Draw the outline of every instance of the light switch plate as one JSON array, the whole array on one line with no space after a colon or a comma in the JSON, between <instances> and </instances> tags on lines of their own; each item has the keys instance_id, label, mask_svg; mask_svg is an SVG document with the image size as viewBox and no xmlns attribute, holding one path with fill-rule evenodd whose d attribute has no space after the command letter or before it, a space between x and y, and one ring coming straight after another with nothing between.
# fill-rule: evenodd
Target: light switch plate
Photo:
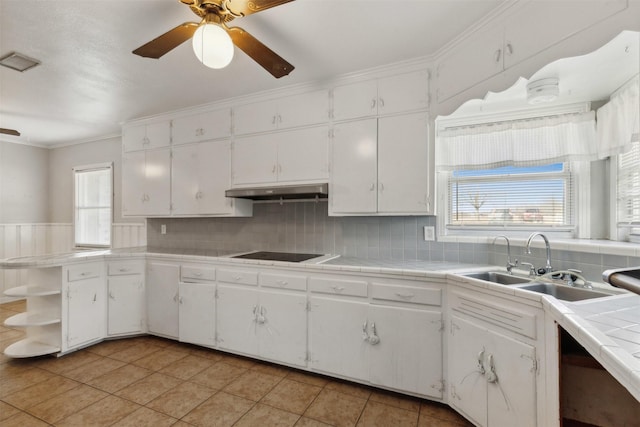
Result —
<instances>
[{"instance_id":1,"label":"light switch plate","mask_svg":"<svg viewBox=\"0 0 640 427\"><path fill-rule=\"evenodd\" d=\"M424 229L424 240L427 241L435 241L435 227L433 226L424 226L423 231Z\"/></svg>"}]
</instances>

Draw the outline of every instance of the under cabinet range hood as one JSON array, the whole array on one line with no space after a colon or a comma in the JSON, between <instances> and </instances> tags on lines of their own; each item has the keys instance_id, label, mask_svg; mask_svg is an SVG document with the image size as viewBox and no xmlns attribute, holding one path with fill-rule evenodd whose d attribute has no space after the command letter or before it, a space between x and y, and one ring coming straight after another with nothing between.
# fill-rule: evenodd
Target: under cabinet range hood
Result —
<instances>
[{"instance_id":1,"label":"under cabinet range hood","mask_svg":"<svg viewBox=\"0 0 640 427\"><path fill-rule=\"evenodd\" d=\"M325 183L321 184L310 184L264 187L240 188L225 190L225 197L241 198L255 200L283 200L306 199L326 199L328 196L328 184Z\"/></svg>"}]
</instances>

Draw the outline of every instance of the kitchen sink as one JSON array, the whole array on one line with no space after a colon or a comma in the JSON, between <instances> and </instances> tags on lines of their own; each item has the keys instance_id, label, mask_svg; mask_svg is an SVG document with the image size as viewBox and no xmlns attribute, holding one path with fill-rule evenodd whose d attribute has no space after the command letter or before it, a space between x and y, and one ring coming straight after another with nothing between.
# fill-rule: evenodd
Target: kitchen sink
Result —
<instances>
[{"instance_id":1,"label":"kitchen sink","mask_svg":"<svg viewBox=\"0 0 640 427\"><path fill-rule=\"evenodd\" d=\"M503 272L497 272L490 271L486 272L478 272L463 274L464 276L495 283L506 285L513 285L527 283L531 282L531 279L524 277L511 275Z\"/></svg>"},{"instance_id":2,"label":"kitchen sink","mask_svg":"<svg viewBox=\"0 0 640 427\"><path fill-rule=\"evenodd\" d=\"M545 283L534 283L525 285L518 286L518 288L539 293L550 295L560 300L569 301L576 301L611 296L611 294L595 290L572 287L563 284Z\"/></svg>"}]
</instances>

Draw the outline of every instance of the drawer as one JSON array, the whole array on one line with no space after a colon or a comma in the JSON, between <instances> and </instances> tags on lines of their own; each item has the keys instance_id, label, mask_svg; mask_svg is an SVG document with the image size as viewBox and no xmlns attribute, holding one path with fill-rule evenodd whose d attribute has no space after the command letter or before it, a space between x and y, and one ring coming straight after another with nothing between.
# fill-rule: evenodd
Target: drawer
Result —
<instances>
[{"instance_id":1,"label":"drawer","mask_svg":"<svg viewBox=\"0 0 640 427\"><path fill-rule=\"evenodd\" d=\"M365 281L348 280L324 278L313 278L309 278L309 287L312 292L340 295L366 297L367 295L367 282Z\"/></svg>"},{"instance_id":2,"label":"drawer","mask_svg":"<svg viewBox=\"0 0 640 427\"><path fill-rule=\"evenodd\" d=\"M112 262L108 264L108 275L111 276L124 275L128 275L143 274L144 270L144 264L140 262L128 262L125 261L121 262Z\"/></svg>"},{"instance_id":3,"label":"drawer","mask_svg":"<svg viewBox=\"0 0 640 427\"><path fill-rule=\"evenodd\" d=\"M216 272L214 268L197 267L189 266L181 266L181 280L185 282L194 281L215 281L216 276Z\"/></svg>"},{"instance_id":4,"label":"drawer","mask_svg":"<svg viewBox=\"0 0 640 427\"><path fill-rule=\"evenodd\" d=\"M382 300L412 303L426 305L440 306L442 303L442 290L429 288L406 286L397 286L372 282L372 298L375 300Z\"/></svg>"},{"instance_id":5,"label":"drawer","mask_svg":"<svg viewBox=\"0 0 640 427\"><path fill-rule=\"evenodd\" d=\"M307 287L307 277L305 276L278 274L266 274L264 273L260 275L260 283L262 286L274 288L296 290L306 291Z\"/></svg>"},{"instance_id":6,"label":"drawer","mask_svg":"<svg viewBox=\"0 0 640 427\"><path fill-rule=\"evenodd\" d=\"M90 264L77 265L68 267L67 274L67 281L70 282L88 279L98 277L102 274L102 263L92 263Z\"/></svg>"},{"instance_id":7,"label":"drawer","mask_svg":"<svg viewBox=\"0 0 640 427\"><path fill-rule=\"evenodd\" d=\"M257 272L243 270L227 269L219 269L217 273L218 279L219 282L223 282L240 284L249 285L257 285L258 281L258 276Z\"/></svg>"}]
</instances>

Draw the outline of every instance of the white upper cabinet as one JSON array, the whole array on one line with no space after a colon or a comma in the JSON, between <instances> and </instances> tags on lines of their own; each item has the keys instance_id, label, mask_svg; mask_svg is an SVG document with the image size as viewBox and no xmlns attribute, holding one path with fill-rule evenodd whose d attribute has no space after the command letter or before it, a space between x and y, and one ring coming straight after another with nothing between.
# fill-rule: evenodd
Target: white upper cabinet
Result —
<instances>
[{"instance_id":1,"label":"white upper cabinet","mask_svg":"<svg viewBox=\"0 0 640 427\"><path fill-rule=\"evenodd\" d=\"M316 124L328 121L329 107L329 100L328 91L324 90L289 96L278 99L247 104L234 108L234 135L240 135L256 133Z\"/></svg>"},{"instance_id":2,"label":"white upper cabinet","mask_svg":"<svg viewBox=\"0 0 640 427\"><path fill-rule=\"evenodd\" d=\"M143 216L170 215L170 178L171 156L170 149L136 151L123 154L122 169L122 212L124 216Z\"/></svg>"},{"instance_id":3,"label":"white upper cabinet","mask_svg":"<svg viewBox=\"0 0 640 427\"><path fill-rule=\"evenodd\" d=\"M169 120L148 124L130 126L123 128L123 147L125 152L149 149L165 147L169 146L171 142L171 125Z\"/></svg>"},{"instance_id":4,"label":"white upper cabinet","mask_svg":"<svg viewBox=\"0 0 640 427\"><path fill-rule=\"evenodd\" d=\"M337 87L333 89L333 111L332 116L334 120L344 120L423 109L428 108L428 81L429 77L427 69L374 80L364 81Z\"/></svg>"},{"instance_id":5,"label":"white upper cabinet","mask_svg":"<svg viewBox=\"0 0 640 427\"><path fill-rule=\"evenodd\" d=\"M252 211L250 202L245 200L238 200L225 197L225 192L231 185L231 143L227 140L221 141L210 141L176 147L173 149L171 186L172 202L172 214L185 216L192 215L250 215Z\"/></svg>"},{"instance_id":6,"label":"white upper cabinet","mask_svg":"<svg viewBox=\"0 0 640 427\"><path fill-rule=\"evenodd\" d=\"M291 182L328 182L328 126L321 126L268 134L245 137L236 139L233 145L232 159L233 185L254 185Z\"/></svg>"},{"instance_id":7,"label":"white upper cabinet","mask_svg":"<svg viewBox=\"0 0 640 427\"><path fill-rule=\"evenodd\" d=\"M626 8L627 0L613 0L611 1L567 2L527 2L505 17L502 22L492 25L490 29L473 34L461 44L455 47L451 53L445 55L436 68L437 85L436 97L438 102L442 102L507 69L535 55L557 43Z\"/></svg>"},{"instance_id":8,"label":"white upper cabinet","mask_svg":"<svg viewBox=\"0 0 640 427\"><path fill-rule=\"evenodd\" d=\"M350 214L428 214L432 212L429 189L428 120L425 112L342 123L335 125L332 146L332 166L329 195L330 199L330 211L331 215Z\"/></svg>"},{"instance_id":9,"label":"white upper cabinet","mask_svg":"<svg viewBox=\"0 0 640 427\"><path fill-rule=\"evenodd\" d=\"M172 141L174 145L190 143L229 137L231 134L231 109L226 108L183 117L175 118L172 123Z\"/></svg>"}]
</instances>

